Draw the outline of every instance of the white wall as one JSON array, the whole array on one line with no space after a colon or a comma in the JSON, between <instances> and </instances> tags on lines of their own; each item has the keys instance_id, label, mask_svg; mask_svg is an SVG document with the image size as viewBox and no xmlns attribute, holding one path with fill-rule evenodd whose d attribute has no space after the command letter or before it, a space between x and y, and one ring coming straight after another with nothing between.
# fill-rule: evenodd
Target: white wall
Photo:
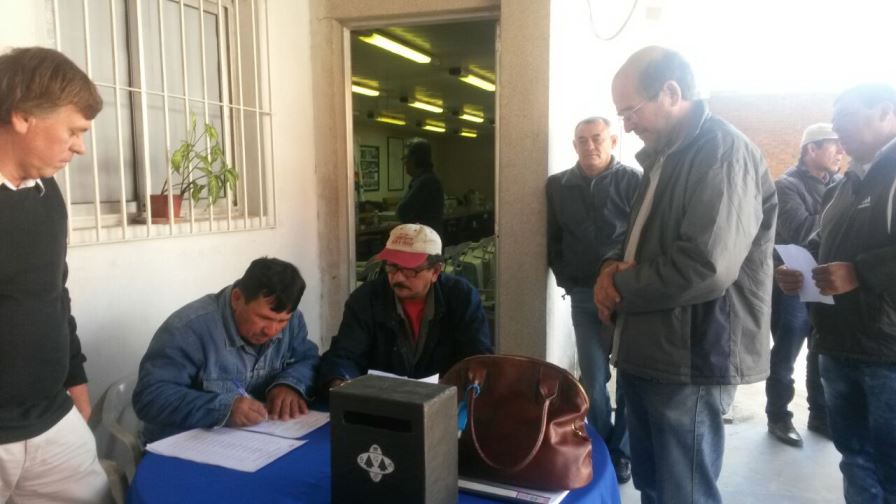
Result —
<instances>
[{"instance_id":1,"label":"white wall","mask_svg":"<svg viewBox=\"0 0 896 504\"><path fill-rule=\"evenodd\" d=\"M647 44L659 42L659 23L645 19L645 8L640 3L627 28L613 41L601 41L595 36L594 29L601 35L609 35L616 30L627 12L616 12L623 7L610 2L571 2L563 0L551 0L550 62L549 173L556 173L572 166L578 160L572 145L575 124L587 116L602 116L618 123L610 91L611 81L617 70L631 53ZM575 363L575 341L570 316L570 302L561 298L563 291L557 287L553 275L549 273L547 303L548 359L573 370ZM643 145L635 135L621 132L621 124L616 124L620 139L615 155L623 162L635 166L634 154ZM589 19L588 3L595 5L594 22ZM631 2L621 2L628 7Z\"/></svg>"},{"instance_id":2,"label":"white wall","mask_svg":"<svg viewBox=\"0 0 896 504\"><path fill-rule=\"evenodd\" d=\"M306 2L275 1L269 5L270 78L272 98L277 217L277 229L74 247L69 249L69 286L84 352L88 359L86 367L94 400L112 380L135 370L154 331L172 311L203 294L216 291L240 276L252 259L264 255L274 256L296 263L309 285L300 306L308 322L311 338L319 342L321 281L319 261L311 86L309 10ZM0 0L0 47L20 45L48 45L43 1Z\"/></svg>"}]
</instances>

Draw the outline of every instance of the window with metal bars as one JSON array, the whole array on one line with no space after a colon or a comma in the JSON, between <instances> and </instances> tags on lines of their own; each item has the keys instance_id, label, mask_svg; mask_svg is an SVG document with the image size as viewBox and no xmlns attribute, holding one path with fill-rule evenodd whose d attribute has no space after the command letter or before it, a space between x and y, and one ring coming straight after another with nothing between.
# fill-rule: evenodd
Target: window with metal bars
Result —
<instances>
[{"instance_id":1,"label":"window with metal bars","mask_svg":"<svg viewBox=\"0 0 896 504\"><path fill-rule=\"evenodd\" d=\"M275 226L270 115L267 83L266 0L52 0L56 46L87 71L96 84L105 104L86 139L87 155L77 157L58 176L69 207L71 244L93 243L269 227ZM237 185L214 204L210 204L207 190L197 195L197 201L185 196L180 216L147 218L150 195L160 193L170 175L169 162L173 152L188 135L194 116L200 130L208 123L217 130L224 160L238 171Z\"/></svg>"}]
</instances>

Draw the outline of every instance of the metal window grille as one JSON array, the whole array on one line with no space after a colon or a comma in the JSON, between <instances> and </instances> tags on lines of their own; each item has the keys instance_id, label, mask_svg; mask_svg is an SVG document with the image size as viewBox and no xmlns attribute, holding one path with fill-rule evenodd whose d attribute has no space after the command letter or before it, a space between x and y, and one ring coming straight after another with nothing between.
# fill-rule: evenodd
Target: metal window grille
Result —
<instances>
[{"instance_id":1,"label":"metal window grille","mask_svg":"<svg viewBox=\"0 0 896 504\"><path fill-rule=\"evenodd\" d=\"M56 46L90 74L104 99L104 107L84 141L89 149L58 174L69 212L69 235L72 245L273 227L276 223L273 183L270 107L269 100L266 0L51 0ZM239 173L236 189L211 206L204 192L195 204L186 194L181 217L149 218L149 200L171 176L169 163L172 152L186 136L194 115L199 129L206 122L218 129L225 158Z\"/></svg>"}]
</instances>

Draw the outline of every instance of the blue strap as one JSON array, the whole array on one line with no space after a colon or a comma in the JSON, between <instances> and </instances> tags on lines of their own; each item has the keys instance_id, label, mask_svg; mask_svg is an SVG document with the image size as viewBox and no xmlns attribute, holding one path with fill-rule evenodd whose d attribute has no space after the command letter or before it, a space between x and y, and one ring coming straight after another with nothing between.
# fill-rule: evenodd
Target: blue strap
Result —
<instances>
[{"instance_id":1,"label":"blue strap","mask_svg":"<svg viewBox=\"0 0 896 504\"><path fill-rule=\"evenodd\" d=\"M459 439L466 426L468 419L468 406L466 397L470 390L473 390L473 398L478 397L481 391L479 385L475 383L473 383L466 388L463 400L459 403L458 410L458 437Z\"/></svg>"}]
</instances>

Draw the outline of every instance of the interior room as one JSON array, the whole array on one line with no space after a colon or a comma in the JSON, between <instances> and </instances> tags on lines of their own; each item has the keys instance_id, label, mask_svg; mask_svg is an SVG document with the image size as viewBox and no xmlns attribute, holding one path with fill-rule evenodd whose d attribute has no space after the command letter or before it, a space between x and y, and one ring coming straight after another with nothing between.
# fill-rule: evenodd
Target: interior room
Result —
<instances>
[{"instance_id":1,"label":"interior room","mask_svg":"<svg viewBox=\"0 0 896 504\"><path fill-rule=\"evenodd\" d=\"M774 178L795 162L803 125L830 120L834 96L850 85L864 81L896 82L891 66L875 60L887 45L895 7L889 3L861 0L843 4L661 0L602 1L596 0L313 0L298 2L276 0L86 1L87 15L72 2L0 0L0 49L35 45L60 48L97 80L106 107L86 138L88 154L57 176L69 211L68 287L84 353L91 397L97 399L114 381L134 373L156 328L176 309L237 279L251 260L264 255L295 263L308 285L300 305L311 338L324 352L339 327L346 298L364 276L366 261L380 249L410 180L402 161L407 140L418 136L432 142L433 164L445 190L446 246L474 243L489 252L487 272L472 270L490 304L496 351L541 358L578 374L569 307L546 265L544 180L576 162L571 142L576 121L591 114L617 118L609 87L614 72L634 50L649 44L671 45L690 57L712 110L738 127L761 148ZM809 436L802 451L775 444L765 430L763 383L741 387L729 418L726 459L719 484L726 502L841 503L840 456L829 441ZM190 113L215 128L238 179L219 199L185 194L181 217L149 215L150 198L170 174L170 154L192 129ZM418 77L408 63L360 39L376 32L404 41L437 59ZM621 133L615 156L632 165L641 143L633 133ZM180 40L182 19L196 23L188 44L163 46L162 39ZM462 74L476 74L497 87L489 92L458 81ZM805 394L797 368L797 419L805 423ZM639 502L632 483L620 487L623 503ZM410 107L414 100L438 108L441 112ZM384 124L379 117L391 117L405 124ZM356 87L379 92L377 96L364 95Z\"/></svg>"}]
</instances>

